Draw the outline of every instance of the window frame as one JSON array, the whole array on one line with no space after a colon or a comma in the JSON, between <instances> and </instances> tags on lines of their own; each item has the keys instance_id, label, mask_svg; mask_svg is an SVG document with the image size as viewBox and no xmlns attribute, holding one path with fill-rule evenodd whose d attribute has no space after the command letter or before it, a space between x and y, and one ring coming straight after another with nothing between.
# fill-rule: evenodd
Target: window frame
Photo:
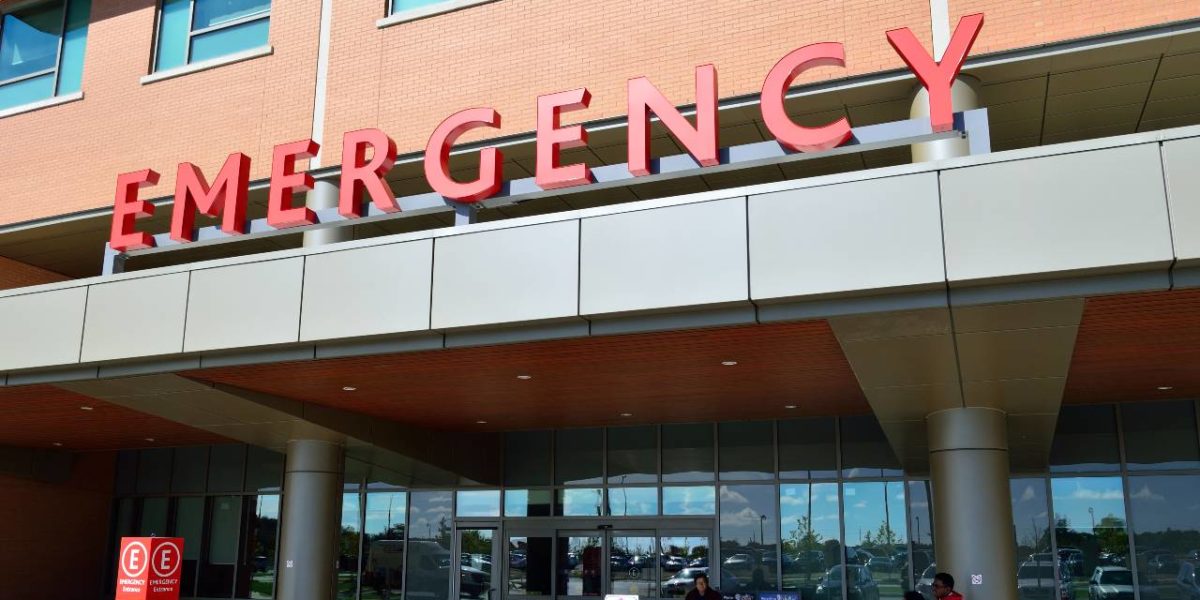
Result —
<instances>
[{"instance_id":1,"label":"window frame","mask_svg":"<svg viewBox=\"0 0 1200 600\"><path fill-rule=\"evenodd\" d=\"M53 98L58 96L60 72L69 14L70 0L45 0L27 4L19 5L14 9L6 11L0 11L0 43L2 43L4 35L4 22L8 15L16 13L22 10L58 3L62 9L54 66L50 68L0 81L0 87L44 76L53 73L53 93L47 98Z\"/></svg>"},{"instance_id":2,"label":"window frame","mask_svg":"<svg viewBox=\"0 0 1200 600\"><path fill-rule=\"evenodd\" d=\"M469 8L498 1L499 0L438 0L422 6L394 11L395 0L385 0L384 16L375 23L378 28L382 28L398 24L422 19Z\"/></svg>"},{"instance_id":3,"label":"window frame","mask_svg":"<svg viewBox=\"0 0 1200 600\"><path fill-rule=\"evenodd\" d=\"M195 6L198 0L186 0L188 4L188 30L184 40L183 62L177 66L163 68L159 67L160 50L163 44L162 25L164 3L168 0L157 0L154 35L150 58L150 75L181 69L185 69L199 63L192 61L192 42L195 37L211 33L263 19L269 20L272 16L274 0L265 10L215 25L211 25L197 30L195 20L196 15ZM219 61L238 52L234 52L224 56L211 59Z\"/></svg>"}]
</instances>

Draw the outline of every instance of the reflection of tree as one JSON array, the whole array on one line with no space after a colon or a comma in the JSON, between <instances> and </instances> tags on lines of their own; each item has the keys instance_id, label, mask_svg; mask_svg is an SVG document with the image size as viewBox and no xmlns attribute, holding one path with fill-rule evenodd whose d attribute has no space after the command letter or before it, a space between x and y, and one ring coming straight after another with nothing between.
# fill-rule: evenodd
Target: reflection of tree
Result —
<instances>
[{"instance_id":1,"label":"reflection of tree","mask_svg":"<svg viewBox=\"0 0 1200 600\"><path fill-rule=\"evenodd\" d=\"M869 531L862 536L861 547L871 553L889 555L893 554L899 544L899 537L890 526L888 522L884 521L880 526L878 530L874 532Z\"/></svg>"},{"instance_id":2,"label":"reflection of tree","mask_svg":"<svg viewBox=\"0 0 1200 600\"><path fill-rule=\"evenodd\" d=\"M822 544L823 536L815 531L812 525L811 517L807 516L802 516L797 521L797 528L791 532L791 537L783 542L785 551L793 554L801 552L809 552L820 549Z\"/></svg>"}]
</instances>

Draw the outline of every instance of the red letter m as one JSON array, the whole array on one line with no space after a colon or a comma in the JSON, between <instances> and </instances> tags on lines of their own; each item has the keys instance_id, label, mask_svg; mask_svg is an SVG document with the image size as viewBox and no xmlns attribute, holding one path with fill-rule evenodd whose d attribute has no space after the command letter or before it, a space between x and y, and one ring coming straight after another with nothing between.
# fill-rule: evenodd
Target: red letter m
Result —
<instances>
[{"instance_id":1,"label":"red letter m","mask_svg":"<svg viewBox=\"0 0 1200 600\"><path fill-rule=\"evenodd\" d=\"M250 158L242 153L234 153L228 156L211 188L198 167L190 163L180 163L178 168L170 234L171 239L181 243L195 241L194 223L196 212L212 217L222 216L221 230L229 234L243 234L246 230L245 218L247 203L250 163Z\"/></svg>"}]
</instances>

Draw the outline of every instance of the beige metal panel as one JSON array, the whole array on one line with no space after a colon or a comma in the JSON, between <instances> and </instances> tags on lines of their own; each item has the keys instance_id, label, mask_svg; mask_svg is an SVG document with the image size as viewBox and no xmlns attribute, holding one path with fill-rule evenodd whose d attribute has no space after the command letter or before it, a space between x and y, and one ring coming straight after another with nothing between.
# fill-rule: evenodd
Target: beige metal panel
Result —
<instances>
[{"instance_id":1,"label":"beige metal panel","mask_svg":"<svg viewBox=\"0 0 1200 600\"><path fill-rule=\"evenodd\" d=\"M466 234L438 239L435 244L432 320L432 328L450 328L576 317L578 309L579 222L567 221Z\"/></svg>"},{"instance_id":2,"label":"beige metal panel","mask_svg":"<svg viewBox=\"0 0 1200 600\"><path fill-rule=\"evenodd\" d=\"M851 342L842 342L843 350L863 388L941 383L952 384L957 382L958 374L953 340L950 335L938 335Z\"/></svg>"},{"instance_id":3,"label":"beige metal panel","mask_svg":"<svg viewBox=\"0 0 1200 600\"><path fill-rule=\"evenodd\" d=\"M86 362L152 356L178 353L182 351L188 294L189 273L176 273L161 276L133 279L95 285L89 289L83 339L82 360Z\"/></svg>"},{"instance_id":4,"label":"beige metal panel","mask_svg":"<svg viewBox=\"0 0 1200 600\"><path fill-rule=\"evenodd\" d=\"M1162 152L1166 176L1167 196L1170 209L1172 231L1176 256L1179 266L1192 266L1200 262L1200 137L1165 142L1162 146Z\"/></svg>"},{"instance_id":5,"label":"beige metal panel","mask_svg":"<svg viewBox=\"0 0 1200 600\"><path fill-rule=\"evenodd\" d=\"M950 312L944 308L932 308L905 311L870 313L830 319L830 323L837 337L842 343L866 340L903 337L924 336L947 334L951 332Z\"/></svg>"},{"instance_id":6,"label":"beige metal panel","mask_svg":"<svg viewBox=\"0 0 1200 600\"><path fill-rule=\"evenodd\" d=\"M746 209L744 196L723 200L586 219L582 221L580 236L580 313L589 315L717 304L748 300Z\"/></svg>"},{"instance_id":7,"label":"beige metal panel","mask_svg":"<svg viewBox=\"0 0 1200 600\"><path fill-rule=\"evenodd\" d=\"M864 392L876 417L881 421L922 420L930 413L939 410L963 406L962 391L957 381L948 383L874 387L865 389Z\"/></svg>"},{"instance_id":8,"label":"beige metal panel","mask_svg":"<svg viewBox=\"0 0 1200 600\"><path fill-rule=\"evenodd\" d=\"M970 406L996 408L1011 414L1027 414L1051 412L1057 413L1067 378L1063 376L986 381L968 381L963 384L966 405Z\"/></svg>"},{"instance_id":9,"label":"beige metal panel","mask_svg":"<svg viewBox=\"0 0 1200 600\"><path fill-rule=\"evenodd\" d=\"M60 365L74 364L79 361L87 288L79 287L0 298L0 371Z\"/></svg>"},{"instance_id":10,"label":"beige metal panel","mask_svg":"<svg viewBox=\"0 0 1200 600\"><path fill-rule=\"evenodd\" d=\"M286 259L193 271L189 295L184 351L189 352L297 342L298 337L304 258Z\"/></svg>"},{"instance_id":11,"label":"beige metal panel","mask_svg":"<svg viewBox=\"0 0 1200 600\"><path fill-rule=\"evenodd\" d=\"M952 307L955 331L959 333L969 333L1073 325L1078 325L1081 321L1084 302L1083 298L1068 298L1070 299L959 307Z\"/></svg>"},{"instance_id":12,"label":"beige metal panel","mask_svg":"<svg viewBox=\"0 0 1200 600\"><path fill-rule=\"evenodd\" d=\"M751 196L749 204L751 296L757 301L871 290L929 287L944 282L941 224L936 173L917 174Z\"/></svg>"},{"instance_id":13,"label":"beige metal panel","mask_svg":"<svg viewBox=\"0 0 1200 600\"><path fill-rule=\"evenodd\" d=\"M1157 143L975 166L941 172L947 274L952 284L1006 279L1023 280L1059 275L1110 272L1167 265L1173 256Z\"/></svg>"},{"instance_id":14,"label":"beige metal panel","mask_svg":"<svg viewBox=\"0 0 1200 600\"><path fill-rule=\"evenodd\" d=\"M1033 329L961 334L956 336L962 378L966 381L990 381L1008 379L1054 377L1066 376L1078 328L1074 326L1064 326Z\"/></svg>"},{"instance_id":15,"label":"beige metal panel","mask_svg":"<svg viewBox=\"0 0 1200 600\"><path fill-rule=\"evenodd\" d=\"M418 241L312 255L306 259L300 337L302 341L320 340L428 330L429 319L433 248L433 240Z\"/></svg>"}]
</instances>

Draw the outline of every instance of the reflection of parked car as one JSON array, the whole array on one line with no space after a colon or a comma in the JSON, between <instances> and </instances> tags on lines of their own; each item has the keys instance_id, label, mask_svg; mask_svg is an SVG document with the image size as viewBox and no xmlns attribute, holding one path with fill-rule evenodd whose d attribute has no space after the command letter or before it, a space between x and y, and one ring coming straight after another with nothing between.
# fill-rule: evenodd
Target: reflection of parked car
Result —
<instances>
[{"instance_id":1,"label":"reflection of parked car","mask_svg":"<svg viewBox=\"0 0 1200 600\"><path fill-rule=\"evenodd\" d=\"M744 568L748 568L756 563L748 554L740 553L738 554L734 554L725 559L724 566L731 569Z\"/></svg>"},{"instance_id":2,"label":"reflection of parked car","mask_svg":"<svg viewBox=\"0 0 1200 600\"><path fill-rule=\"evenodd\" d=\"M509 563L511 568L518 569L525 569L527 562L526 554L524 552L512 551L509 556Z\"/></svg>"},{"instance_id":3,"label":"reflection of parked car","mask_svg":"<svg viewBox=\"0 0 1200 600\"><path fill-rule=\"evenodd\" d=\"M825 557L824 552L816 549L811 551L802 551L795 556L795 567L797 571L805 572L820 571L825 571Z\"/></svg>"},{"instance_id":4,"label":"reflection of parked car","mask_svg":"<svg viewBox=\"0 0 1200 600\"><path fill-rule=\"evenodd\" d=\"M885 571L890 571L896 569L896 563L891 557L883 556L876 556L871 558L866 565L873 573L881 573Z\"/></svg>"},{"instance_id":5,"label":"reflection of parked car","mask_svg":"<svg viewBox=\"0 0 1200 600\"><path fill-rule=\"evenodd\" d=\"M661 597L679 597L684 596L692 589L695 576L702 574L708 575L708 567L689 567L681 570L660 585ZM732 591L738 589L739 583L737 578L727 570L721 569L720 588Z\"/></svg>"},{"instance_id":6,"label":"reflection of parked car","mask_svg":"<svg viewBox=\"0 0 1200 600\"><path fill-rule=\"evenodd\" d=\"M1023 563L1018 567L1017 582L1018 597L1022 600L1054 600L1056 587L1054 563L1049 561L1030 562L1028 561Z\"/></svg>"},{"instance_id":7,"label":"reflection of parked car","mask_svg":"<svg viewBox=\"0 0 1200 600\"><path fill-rule=\"evenodd\" d=\"M879 600L879 592L878 585L872 577L870 571L865 567L857 565L849 565L845 567L847 579L851 582L847 594L848 600ZM836 600L841 598L842 580L842 565L829 568L816 588L815 597L820 600Z\"/></svg>"},{"instance_id":8,"label":"reflection of parked car","mask_svg":"<svg viewBox=\"0 0 1200 600\"><path fill-rule=\"evenodd\" d=\"M1176 585L1179 592L1180 600L1200 600L1200 578L1197 577L1197 570L1194 564L1187 562L1182 562L1176 579Z\"/></svg>"},{"instance_id":9,"label":"reflection of parked car","mask_svg":"<svg viewBox=\"0 0 1200 600\"><path fill-rule=\"evenodd\" d=\"M1067 571L1073 576L1082 576L1084 559L1082 551L1072 548L1059 548L1058 553L1060 564L1066 567Z\"/></svg>"},{"instance_id":10,"label":"reflection of parked car","mask_svg":"<svg viewBox=\"0 0 1200 600\"><path fill-rule=\"evenodd\" d=\"M694 559L688 563L687 567L708 567L708 562L707 557L699 557Z\"/></svg>"},{"instance_id":11,"label":"reflection of parked car","mask_svg":"<svg viewBox=\"0 0 1200 600\"><path fill-rule=\"evenodd\" d=\"M1178 573L1179 567L1179 562L1171 552L1159 550L1145 553L1145 563L1149 572L1158 574L1165 573Z\"/></svg>"},{"instance_id":12,"label":"reflection of parked car","mask_svg":"<svg viewBox=\"0 0 1200 600\"><path fill-rule=\"evenodd\" d=\"M1089 600L1133 600L1134 596L1132 572L1128 568L1107 566L1096 568L1089 582Z\"/></svg>"},{"instance_id":13,"label":"reflection of parked car","mask_svg":"<svg viewBox=\"0 0 1200 600\"><path fill-rule=\"evenodd\" d=\"M662 568L667 571L677 571L684 568L686 566L686 562L682 557L667 555L663 554L660 559L660 563Z\"/></svg>"},{"instance_id":14,"label":"reflection of parked car","mask_svg":"<svg viewBox=\"0 0 1200 600\"><path fill-rule=\"evenodd\" d=\"M916 591L920 593L926 600L934 600L934 596L932 590L932 584L933 578L936 574L936 564L931 562L919 577L916 586Z\"/></svg>"}]
</instances>

